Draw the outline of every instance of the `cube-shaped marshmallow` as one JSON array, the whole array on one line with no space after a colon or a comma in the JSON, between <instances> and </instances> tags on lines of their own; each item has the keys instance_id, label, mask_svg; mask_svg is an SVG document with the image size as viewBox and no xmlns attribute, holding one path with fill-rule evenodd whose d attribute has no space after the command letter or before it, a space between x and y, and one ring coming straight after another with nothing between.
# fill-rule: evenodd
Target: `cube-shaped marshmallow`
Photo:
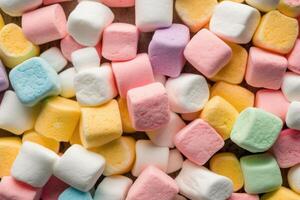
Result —
<instances>
[{"instance_id":1,"label":"cube-shaped marshmallow","mask_svg":"<svg viewBox=\"0 0 300 200\"><path fill-rule=\"evenodd\" d=\"M262 194L261 200L274 200L287 199L296 200L300 198L300 195L297 193L288 188L284 187L280 187L280 188L276 190L263 195Z\"/></svg>"},{"instance_id":2,"label":"cube-shaped marshmallow","mask_svg":"<svg viewBox=\"0 0 300 200\"><path fill-rule=\"evenodd\" d=\"M246 3L253 7L258 9L259 10L263 12L268 12L272 10L275 10L276 9L278 5L280 0L246 0Z\"/></svg>"},{"instance_id":3,"label":"cube-shaped marshmallow","mask_svg":"<svg viewBox=\"0 0 300 200\"><path fill-rule=\"evenodd\" d=\"M98 67L100 66L100 62L101 60L96 48L94 47L84 47L86 48L81 48L72 52L71 57L72 62L77 72L79 72L86 69Z\"/></svg>"},{"instance_id":4,"label":"cube-shaped marshmallow","mask_svg":"<svg viewBox=\"0 0 300 200\"><path fill-rule=\"evenodd\" d=\"M56 72L60 72L67 64L68 63L66 59L63 55L59 48L55 47L52 47L42 53L40 56L41 57L47 61L55 70Z\"/></svg>"},{"instance_id":5,"label":"cube-shaped marshmallow","mask_svg":"<svg viewBox=\"0 0 300 200\"><path fill-rule=\"evenodd\" d=\"M300 2L296 0L280 0L279 4L277 9L282 13L287 16L295 18L296 17L300 16Z\"/></svg>"}]
</instances>

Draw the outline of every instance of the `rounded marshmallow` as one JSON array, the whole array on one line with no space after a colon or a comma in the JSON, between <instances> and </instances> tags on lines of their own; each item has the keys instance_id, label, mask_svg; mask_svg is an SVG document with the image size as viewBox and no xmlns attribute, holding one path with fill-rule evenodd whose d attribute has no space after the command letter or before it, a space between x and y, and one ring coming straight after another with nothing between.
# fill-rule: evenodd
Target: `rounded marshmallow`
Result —
<instances>
[{"instance_id":1,"label":"rounded marshmallow","mask_svg":"<svg viewBox=\"0 0 300 200\"><path fill-rule=\"evenodd\" d=\"M263 12L267 12L273 10L275 10L276 9L278 5L280 0L246 0L246 3L253 7L254 7Z\"/></svg>"},{"instance_id":2,"label":"rounded marshmallow","mask_svg":"<svg viewBox=\"0 0 300 200\"><path fill-rule=\"evenodd\" d=\"M60 42L60 48L62 52L62 53L67 60L70 61L71 61L71 56L73 52L79 49L83 48L85 47L79 44L69 35L67 35L67 36L63 38Z\"/></svg>"},{"instance_id":3,"label":"rounded marshmallow","mask_svg":"<svg viewBox=\"0 0 300 200\"><path fill-rule=\"evenodd\" d=\"M289 128L297 130L300 130L300 118L299 114L300 110L300 102L296 101L293 102L292 101L288 109L288 111L286 117L286 124Z\"/></svg>"},{"instance_id":4,"label":"rounded marshmallow","mask_svg":"<svg viewBox=\"0 0 300 200\"><path fill-rule=\"evenodd\" d=\"M300 58L299 60L300 54L300 39L297 39L294 47L290 54L287 56L288 62L288 69L298 74L300 74Z\"/></svg>"},{"instance_id":5,"label":"rounded marshmallow","mask_svg":"<svg viewBox=\"0 0 300 200\"><path fill-rule=\"evenodd\" d=\"M53 47L43 52L40 56L41 57L47 61L55 70L56 72L60 72L67 64L68 63L64 56L62 54L59 48L55 47Z\"/></svg>"},{"instance_id":6,"label":"rounded marshmallow","mask_svg":"<svg viewBox=\"0 0 300 200\"><path fill-rule=\"evenodd\" d=\"M183 164L184 159L182 155L177 149L172 149L174 150L170 150L169 155L167 171L165 171L169 174L173 173L181 169Z\"/></svg>"},{"instance_id":7,"label":"rounded marshmallow","mask_svg":"<svg viewBox=\"0 0 300 200\"><path fill-rule=\"evenodd\" d=\"M290 102L295 101L300 101L300 75L291 72L287 72L284 76L282 86L281 84L281 89L284 95Z\"/></svg>"},{"instance_id":8,"label":"rounded marshmallow","mask_svg":"<svg viewBox=\"0 0 300 200\"><path fill-rule=\"evenodd\" d=\"M14 17L21 16L22 16L22 14L30 10L32 10L36 8L42 4L43 0L4 0L0 1L0 6L3 11L7 14Z\"/></svg>"},{"instance_id":9,"label":"rounded marshmallow","mask_svg":"<svg viewBox=\"0 0 300 200\"><path fill-rule=\"evenodd\" d=\"M299 164L295 166L290 169L289 168L288 174L288 178L287 176L289 185L290 186L292 190L298 193L300 193L300 164Z\"/></svg>"},{"instance_id":10,"label":"rounded marshmallow","mask_svg":"<svg viewBox=\"0 0 300 200\"><path fill-rule=\"evenodd\" d=\"M101 61L97 51L95 47L85 47L87 48L82 48L75 51L71 54L71 59L74 66L78 73L79 72L83 70L95 67L99 67L100 65L100 61Z\"/></svg>"},{"instance_id":11,"label":"rounded marshmallow","mask_svg":"<svg viewBox=\"0 0 300 200\"><path fill-rule=\"evenodd\" d=\"M74 80L76 75L76 71L74 67L72 67L65 70L60 73L59 74L59 78L61 87L61 91L60 94L62 97L69 98L73 98L75 95Z\"/></svg>"}]
</instances>

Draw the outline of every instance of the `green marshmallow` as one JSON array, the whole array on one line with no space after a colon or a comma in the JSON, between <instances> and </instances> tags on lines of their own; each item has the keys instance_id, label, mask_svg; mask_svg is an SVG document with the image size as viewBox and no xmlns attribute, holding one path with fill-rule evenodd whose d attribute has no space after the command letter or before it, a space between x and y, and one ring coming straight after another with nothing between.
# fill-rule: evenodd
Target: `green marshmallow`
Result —
<instances>
[{"instance_id":1,"label":"green marshmallow","mask_svg":"<svg viewBox=\"0 0 300 200\"><path fill-rule=\"evenodd\" d=\"M264 152L271 148L275 142L283 126L282 120L278 117L272 114L260 109L254 108L248 108L241 112L238 118L235 123L230 136L232 141L239 146L253 153Z\"/></svg>"},{"instance_id":2,"label":"green marshmallow","mask_svg":"<svg viewBox=\"0 0 300 200\"><path fill-rule=\"evenodd\" d=\"M246 192L250 194L257 194L270 192L275 190L279 188L282 184L282 178L280 169L275 159L271 155L267 154L257 154L259 155L254 155L242 157L240 161L241 166L243 173L245 183L244 187Z\"/></svg>"}]
</instances>

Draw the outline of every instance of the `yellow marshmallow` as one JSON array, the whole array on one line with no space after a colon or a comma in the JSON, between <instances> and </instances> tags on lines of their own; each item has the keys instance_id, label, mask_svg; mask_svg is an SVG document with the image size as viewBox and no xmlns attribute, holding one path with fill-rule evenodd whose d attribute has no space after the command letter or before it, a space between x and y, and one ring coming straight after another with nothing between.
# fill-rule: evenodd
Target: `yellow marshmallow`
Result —
<instances>
[{"instance_id":1,"label":"yellow marshmallow","mask_svg":"<svg viewBox=\"0 0 300 200\"><path fill-rule=\"evenodd\" d=\"M34 131L28 131L26 132L25 132L22 138L22 142L28 141L36 143L41 145L57 153L59 152L60 144L59 142L53 139L49 138L46 137L42 135L37 133Z\"/></svg>"},{"instance_id":2,"label":"yellow marshmallow","mask_svg":"<svg viewBox=\"0 0 300 200\"><path fill-rule=\"evenodd\" d=\"M12 68L26 60L32 57L40 55L39 54L39 47L33 44L25 38L21 28L17 25L12 23L6 25L1 29L0 34L0 56L3 62L7 67Z\"/></svg>"},{"instance_id":3,"label":"yellow marshmallow","mask_svg":"<svg viewBox=\"0 0 300 200\"><path fill-rule=\"evenodd\" d=\"M297 2L294 0L295 3L292 3L291 0L280 0L279 4L277 8L280 12L290 17L296 17L300 15L300 5L299 1Z\"/></svg>"},{"instance_id":4,"label":"yellow marshmallow","mask_svg":"<svg viewBox=\"0 0 300 200\"><path fill-rule=\"evenodd\" d=\"M17 156L22 145L21 139L16 137L3 137L1 138L0 139L0 178L2 178L4 176L8 176L10 175L10 171L14 161Z\"/></svg>"},{"instance_id":5,"label":"yellow marshmallow","mask_svg":"<svg viewBox=\"0 0 300 200\"><path fill-rule=\"evenodd\" d=\"M239 114L238 112L232 105L222 98L218 96L214 96L216 97L211 98L206 104L199 117L211 125L223 138L225 140L229 138L233 126Z\"/></svg>"},{"instance_id":6,"label":"yellow marshmallow","mask_svg":"<svg viewBox=\"0 0 300 200\"><path fill-rule=\"evenodd\" d=\"M260 24L253 38L253 42L255 46L259 47L282 54L286 54L290 52L293 48L298 35L298 29L299 29L297 20L293 18L285 16L278 11L274 10L269 12L263 16Z\"/></svg>"},{"instance_id":7,"label":"yellow marshmallow","mask_svg":"<svg viewBox=\"0 0 300 200\"><path fill-rule=\"evenodd\" d=\"M81 138L80 139L79 125L78 125L75 130L70 140L70 143L71 145L76 144L82 145Z\"/></svg>"},{"instance_id":8,"label":"yellow marshmallow","mask_svg":"<svg viewBox=\"0 0 300 200\"><path fill-rule=\"evenodd\" d=\"M246 108L255 106L254 105L254 101L255 97L253 93L245 88L242 87L238 85L235 85L224 82L218 82L211 88L210 93L211 91L211 97L218 96L222 97L223 98L231 104L239 112L243 111Z\"/></svg>"},{"instance_id":9,"label":"yellow marshmallow","mask_svg":"<svg viewBox=\"0 0 300 200\"><path fill-rule=\"evenodd\" d=\"M238 159L234 154L230 153L221 153L214 155L211 159L209 164L210 166L210 170L220 175L227 177L232 180L233 184L233 188L235 192L239 190L243 187L244 181L242 172L240 164Z\"/></svg>"},{"instance_id":10,"label":"yellow marshmallow","mask_svg":"<svg viewBox=\"0 0 300 200\"><path fill-rule=\"evenodd\" d=\"M91 149L93 151L97 153L102 155L105 159L106 160L106 164L105 169L103 174L106 176L117 175L123 174L128 172L131 171L133 165L135 160L135 140L131 137L120 137L120 138L113 141L100 147L95 148Z\"/></svg>"},{"instance_id":11,"label":"yellow marshmallow","mask_svg":"<svg viewBox=\"0 0 300 200\"><path fill-rule=\"evenodd\" d=\"M218 4L217 0L177 0L175 4L175 8L177 12L177 13L183 22L189 27L192 32L197 32L208 23L213 13L214 7Z\"/></svg>"},{"instance_id":12,"label":"yellow marshmallow","mask_svg":"<svg viewBox=\"0 0 300 200\"><path fill-rule=\"evenodd\" d=\"M133 133L137 131L133 128L133 127L131 122L128 110L127 103L126 99L120 98L118 98L118 103L120 111L121 118L122 122L123 131L127 133Z\"/></svg>"},{"instance_id":13,"label":"yellow marshmallow","mask_svg":"<svg viewBox=\"0 0 300 200\"><path fill-rule=\"evenodd\" d=\"M1 14L0 15L0 31L5 25L5 23L3 18Z\"/></svg>"},{"instance_id":14,"label":"yellow marshmallow","mask_svg":"<svg viewBox=\"0 0 300 200\"><path fill-rule=\"evenodd\" d=\"M42 109L36 121L35 128L36 131L46 137L54 139L58 141L68 142L72 136L80 118L80 108L79 104L75 101L60 97L53 97L46 100L43 105Z\"/></svg>"},{"instance_id":15,"label":"yellow marshmallow","mask_svg":"<svg viewBox=\"0 0 300 200\"><path fill-rule=\"evenodd\" d=\"M225 1L231 1L239 3L243 3L245 1L243 0L220 0L220 2Z\"/></svg>"},{"instance_id":16,"label":"yellow marshmallow","mask_svg":"<svg viewBox=\"0 0 300 200\"><path fill-rule=\"evenodd\" d=\"M300 199L300 195L287 188L283 187L282 187L277 190L266 194L261 197L261 200L298 200Z\"/></svg>"},{"instance_id":17,"label":"yellow marshmallow","mask_svg":"<svg viewBox=\"0 0 300 200\"><path fill-rule=\"evenodd\" d=\"M246 69L247 62L248 56L247 50L241 46L233 43L226 43L231 47L232 51L232 57L229 63L216 74L211 80L216 81L225 81L234 84L239 84L243 81Z\"/></svg>"},{"instance_id":18,"label":"yellow marshmallow","mask_svg":"<svg viewBox=\"0 0 300 200\"><path fill-rule=\"evenodd\" d=\"M82 112L80 124L80 137L84 147L88 148L100 146L110 142L115 139L119 138L122 134L122 124L118 104L116 100L111 100L111 101L99 107L90 107L82 108Z\"/></svg>"}]
</instances>

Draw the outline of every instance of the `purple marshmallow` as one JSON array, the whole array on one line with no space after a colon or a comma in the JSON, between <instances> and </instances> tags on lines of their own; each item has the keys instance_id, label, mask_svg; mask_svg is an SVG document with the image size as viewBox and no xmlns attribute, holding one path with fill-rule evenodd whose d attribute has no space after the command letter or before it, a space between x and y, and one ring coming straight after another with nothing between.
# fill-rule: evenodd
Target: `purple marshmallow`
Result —
<instances>
[{"instance_id":1,"label":"purple marshmallow","mask_svg":"<svg viewBox=\"0 0 300 200\"><path fill-rule=\"evenodd\" d=\"M168 76L175 77L179 76L184 66L186 61L184 57L183 52L186 46L190 39L190 35L189 28L184 25L180 24L172 24L172 26L168 28L156 30L150 43L149 46L148 52L153 69L154 73Z\"/></svg>"},{"instance_id":2,"label":"purple marshmallow","mask_svg":"<svg viewBox=\"0 0 300 200\"><path fill-rule=\"evenodd\" d=\"M9 83L7 75L5 68L0 60L0 92L4 91L4 90L8 89L9 85Z\"/></svg>"}]
</instances>

